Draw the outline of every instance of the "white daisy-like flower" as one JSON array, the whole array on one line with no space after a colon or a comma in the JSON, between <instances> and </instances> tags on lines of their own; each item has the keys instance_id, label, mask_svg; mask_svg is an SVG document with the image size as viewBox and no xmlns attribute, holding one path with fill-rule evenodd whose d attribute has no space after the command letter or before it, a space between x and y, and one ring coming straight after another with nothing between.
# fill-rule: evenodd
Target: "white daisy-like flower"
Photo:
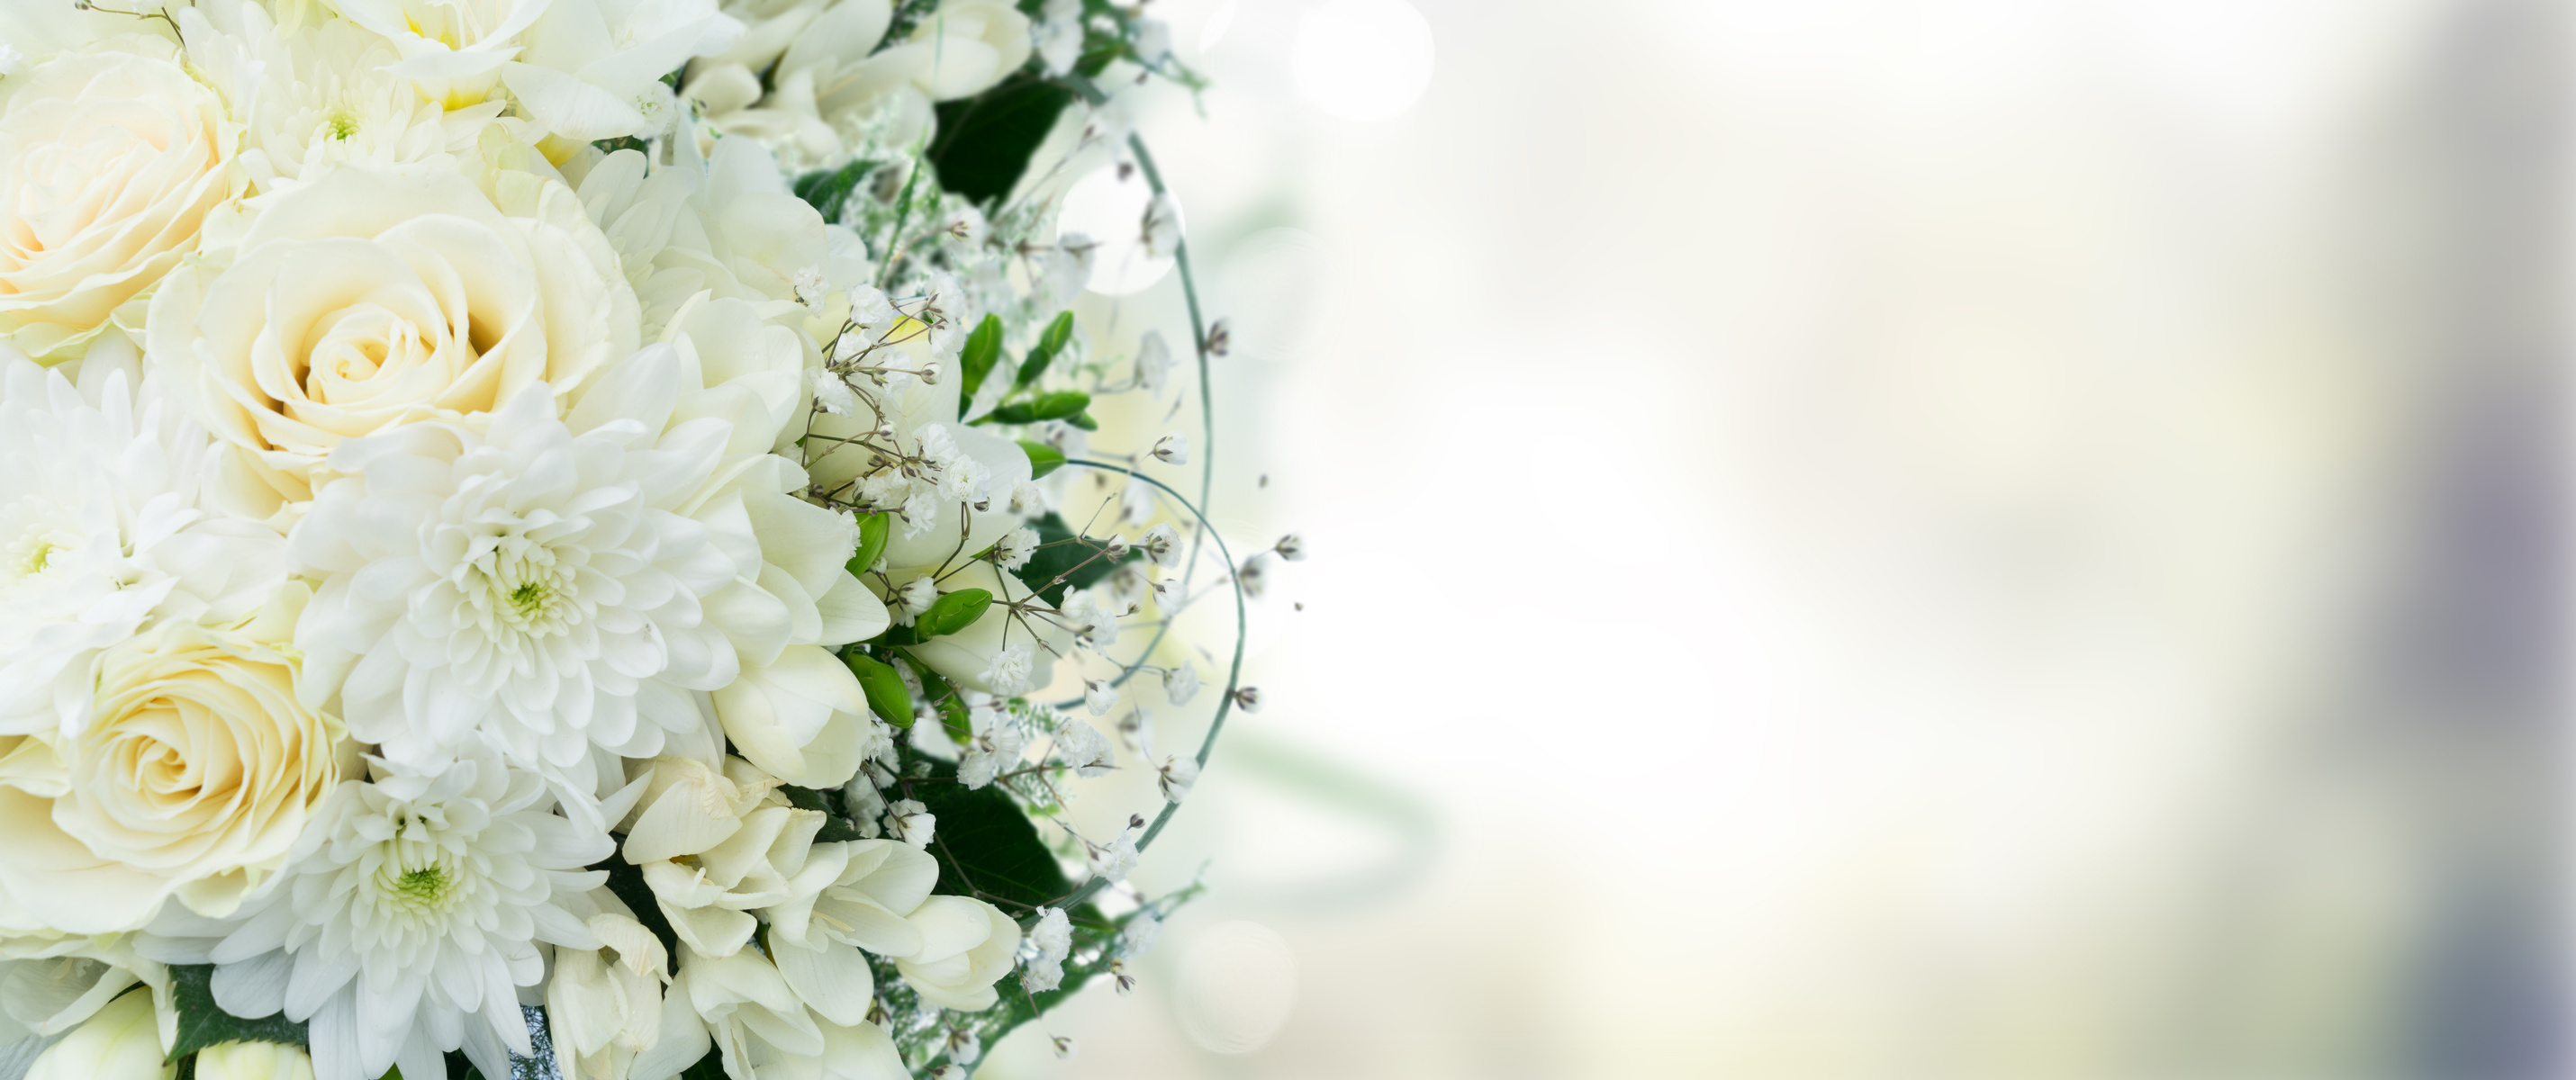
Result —
<instances>
[{"instance_id":1,"label":"white daisy-like flower","mask_svg":"<svg viewBox=\"0 0 2576 1080\"><path fill-rule=\"evenodd\" d=\"M199 484L210 467L210 438L159 393L156 379L135 380L126 370L94 374L94 403L56 371L15 359L0 374L0 607L9 617L0 621L0 733L74 732L86 723L92 707L92 669L101 650L130 637L148 620L160 617L233 624L255 612L285 575L285 541L266 525L221 516L205 505Z\"/></svg>"},{"instance_id":2,"label":"white daisy-like flower","mask_svg":"<svg viewBox=\"0 0 2576 1080\"><path fill-rule=\"evenodd\" d=\"M584 759L592 742L633 758L656 754L666 731L693 731L703 720L687 692L724 689L741 671L727 635L706 610L709 598L733 584L741 568L699 522L674 511L714 470L730 430L719 420L690 421L663 435L633 422L611 423L577 436L553 414L552 396L539 386L512 398L481 437L450 424L416 424L342 445L329 460L346 477L323 488L294 536L292 551L301 569L325 580L297 630L318 683L338 680L351 733L398 759L425 763L479 735L520 763L567 766Z\"/></svg>"},{"instance_id":3,"label":"white daisy-like flower","mask_svg":"<svg viewBox=\"0 0 2576 1080\"><path fill-rule=\"evenodd\" d=\"M218 966L211 985L218 1005L239 1016L285 1015L308 1023L316 1080L367 1080L399 1064L406 1075L444 1076L441 1054L461 1047L487 1075L509 1075L505 1051L533 1055L517 989L540 984L546 968L538 943L592 951L601 947L583 918L595 909L584 895L606 883L606 873L582 869L615 850L604 828L554 814L555 796L539 775L506 766L492 751L479 749L440 767L415 771L375 758L372 782L346 782L315 817L277 887L245 907L205 956Z\"/></svg>"}]
</instances>

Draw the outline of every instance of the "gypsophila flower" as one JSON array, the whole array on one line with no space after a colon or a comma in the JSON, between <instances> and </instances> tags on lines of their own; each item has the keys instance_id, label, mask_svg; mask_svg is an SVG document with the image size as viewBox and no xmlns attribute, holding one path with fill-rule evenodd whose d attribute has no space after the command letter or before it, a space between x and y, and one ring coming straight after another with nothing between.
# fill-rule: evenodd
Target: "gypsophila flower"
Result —
<instances>
[{"instance_id":1,"label":"gypsophila flower","mask_svg":"<svg viewBox=\"0 0 2576 1080\"><path fill-rule=\"evenodd\" d=\"M1063 764L1074 768L1078 776L1089 778L1105 775L1115 769L1115 754L1107 738L1090 725L1081 721L1068 719L1055 734L1054 749L1056 759Z\"/></svg>"},{"instance_id":2,"label":"gypsophila flower","mask_svg":"<svg viewBox=\"0 0 2576 1080\"><path fill-rule=\"evenodd\" d=\"M1163 798L1174 805L1183 802L1198 779L1200 769L1195 759L1184 757L1174 757L1166 760L1159 769L1158 785Z\"/></svg>"},{"instance_id":3,"label":"gypsophila flower","mask_svg":"<svg viewBox=\"0 0 2576 1080\"><path fill-rule=\"evenodd\" d=\"M1211 357L1224 357L1230 352L1231 334L1228 320L1221 318L1210 325L1205 339L1202 345L1202 352Z\"/></svg>"},{"instance_id":4,"label":"gypsophila flower","mask_svg":"<svg viewBox=\"0 0 2576 1080\"><path fill-rule=\"evenodd\" d=\"M1007 509L1014 515L1032 516L1045 513L1049 508L1045 491L1032 481L1021 481L1012 487Z\"/></svg>"},{"instance_id":5,"label":"gypsophila flower","mask_svg":"<svg viewBox=\"0 0 2576 1080\"><path fill-rule=\"evenodd\" d=\"M980 1058L982 1051L980 1039L972 1029L964 1027L955 1027L948 1030L945 1041L945 1048L952 1061L960 1065L971 1065Z\"/></svg>"},{"instance_id":6,"label":"gypsophila flower","mask_svg":"<svg viewBox=\"0 0 2576 1080\"><path fill-rule=\"evenodd\" d=\"M1091 679L1085 681L1084 698L1086 707L1093 716L1106 716L1119 702L1119 690L1107 680Z\"/></svg>"},{"instance_id":7,"label":"gypsophila flower","mask_svg":"<svg viewBox=\"0 0 2576 1080\"><path fill-rule=\"evenodd\" d=\"M943 1064L930 1070L931 1080L968 1080L969 1074L967 1068L954 1064Z\"/></svg>"},{"instance_id":8,"label":"gypsophila flower","mask_svg":"<svg viewBox=\"0 0 2576 1080\"><path fill-rule=\"evenodd\" d=\"M1117 991L1122 997L1131 994L1136 984L1134 977L1128 973L1122 961L1113 958L1109 963L1108 970L1112 976Z\"/></svg>"},{"instance_id":9,"label":"gypsophila flower","mask_svg":"<svg viewBox=\"0 0 2576 1080\"><path fill-rule=\"evenodd\" d=\"M1134 828L1125 830L1107 846L1086 845L1088 866L1094 879L1114 884L1124 880L1137 864L1139 854L1135 846Z\"/></svg>"},{"instance_id":10,"label":"gypsophila flower","mask_svg":"<svg viewBox=\"0 0 2576 1080\"><path fill-rule=\"evenodd\" d=\"M1106 561L1114 563L1123 560L1132 549L1131 543L1122 536L1112 535L1101 542L1100 557Z\"/></svg>"},{"instance_id":11,"label":"gypsophila flower","mask_svg":"<svg viewBox=\"0 0 2576 1080\"><path fill-rule=\"evenodd\" d=\"M1063 910L1042 906L1038 911L1039 919L1029 932L1026 940L1035 947L1035 954L1023 963L1021 977L1024 988L1031 993L1043 993L1056 989L1061 983L1063 963L1071 951L1071 925Z\"/></svg>"},{"instance_id":12,"label":"gypsophila flower","mask_svg":"<svg viewBox=\"0 0 2576 1080\"><path fill-rule=\"evenodd\" d=\"M1155 525L1145 533L1137 545L1155 565L1170 565L1178 556L1180 549L1178 531L1169 523Z\"/></svg>"},{"instance_id":13,"label":"gypsophila flower","mask_svg":"<svg viewBox=\"0 0 2576 1080\"><path fill-rule=\"evenodd\" d=\"M1269 551L1258 552L1244 560L1235 576L1247 597L1258 600L1264 596L1268 583L1268 569Z\"/></svg>"},{"instance_id":14,"label":"gypsophila flower","mask_svg":"<svg viewBox=\"0 0 2576 1080\"><path fill-rule=\"evenodd\" d=\"M1285 560L1291 562L1298 562L1303 560L1305 556L1304 542L1299 534L1291 533L1284 536L1274 544L1272 550Z\"/></svg>"},{"instance_id":15,"label":"gypsophila flower","mask_svg":"<svg viewBox=\"0 0 2576 1080\"><path fill-rule=\"evenodd\" d=\"M1118 727L1121 742L1129 748L1139 753L1150 754L1151 750L1153 727L1151 716L1144 708L1138 706L1119 722Z\"/></svg>"},{"instance_id":16,"label":"gypsophila flower","mask_svg":"<svg viewBox=\"0 0 2576 1080\"><path fill-rule=\"evenodd\" d=\"M936 826L936 819L919 800L903 799L889 804L885 816L888 835L916 849L926 849L933 837Z\"/></svg>"},{"instance_id":17,"label":"gypsophila flower","mask_svg":"<svg viewBox=\"0 0 2576 1080\"><path fill-rule=\"evenodd\" d=\"M1156 442L1150 452L1152 456L1168 464L1184 464L1188 461L1187 436L1180 433L1171 433L1163 436Z\"/></svg>"},{"instance_id":18,"label":"gypsophila flower","mask_svg":"<svg viewBox=\"0 0 2576 1080\"><path fill-rule=\"evenodd\" d=\"M1120 635L1116 616L1102 605L1094 590L1068 591L1060 612L1065 624L1073 633L1077 644L1096 651L1114 645ZM1105 709L1094 708L1094 715L1104 715ZM1114 704L1115 696L1113 692L1110 697Z\"/></svg>"},{"instance_id":19,"label":"gypsophila flower","mask_svg":"<svg viewBox=\"0 0 2576 1080\"><path fill-rule=\"evenodd\" d=\"M1169 383L1170 373L1178 363L1159 330L1149 330L1140 337L1134 362L1134 377L1139 384L1153 393L1159 401L1161 393Z\"/></svg>"},{"instance_id":20,"label":"gypsophila flower","mask_svg":"<svg viewBox=\"0 0 2576 1080\"><path fill-rule=\"evenodd\" d=\"M1121 932L1119 951L1125 957L1141 957L1151 948L1159 934L1161 923L1153 909L1145 907L1132 914Z\"/></svg>"},{"instance_id":21,"label":"gypsophila flower","mask_svg":"<svg viewBox=\"0 0 2576 1080\"><path fill-rule=\"evenodd\" d=\"M1055 1057L1060 1060L1068 1060L1075 1055L1077 1048L1076 1040L1069 1036L1054 1036L1052 1041Z\"/></svg>"},{"instance_id":22,"label":"gypsophila flower","mask_svg":"<svg viewBox=\"0 0 2576 1080\"><path fill-rule=\"evenodd\" d=\"M1247 713L1256 713L1261 709L1262 695L1257 687L1245 686L1235 691L1234 699L1238 707Z\"/></svg>"},{"instance_id":23,"label":"gypsophila flower","mask_svg":"<svg viewBox=\"0 0 2576 1080\"><path fill-rule=\"evenodd\" d=\"M1167 191L1156 195L1146 209L1141 225L1141 238L1148 257L1169 257L1175 253L1182 238L1182 226L1178 204Z\"/></svg>"},{"instance_id":24,"label":"gypsophila flower","mask_svg":"<svg viewBox=\"0 0 2576 1080\"><path fill-rule=\"evenodd\" d=\"M905 625L910 625L914 617L926 612L939 598L939 590L937 580L928 575L920 575L897 591L897 598L900 603L900 621Z\"/></svg>"},{"instance_id":25,"label":"gypsophila flower","mask_svg":"<svg viewBox=\"0 0 2576 1080\"><path fill-rule=\"evenodd\" d=\"M1160 65L1169 55L1171 51L1169 26L1157 18L1140 18L1135 21L1134 39L1132 47L1137 63L1150 68Z\"/></svg>"},{"instance_id":26,"label":"gypsophila flower","mask_svg":"<svg viewBox=\"0 0 2576 1080\"><path fill-rule=\"evenodd\" d=\"M1173 705L1185 705L1198 692L1201 683L1193 665L1184 661L1164 671L1163 682L1166 697Z\"/></svg>"},{"instance_id":27,"label":"gypsophila flower","mask_svg":"<svg viewBox=\"0 0 2576 1080\"><path fill-rule=\"evenodd\" d=\"M981 674L981 678L998 693L1011 694L1024 693L1031 688L1030 681L1034 668L1033 651L1027 645L1010 645L993 654L989 665Z\"/></svg>"},{"instance_id":28,"label":"gypsophila flower","mask_svg":"<svg viewBox=\"0 0 2576 1080\"><path fill-rule=\"evenodd\" d=\"M992 550L993 561L1005 571L1016 571L1025 566L1038 549L1041 541L1035 530L1024 526L1009 533Z\"/></svg>"}]
</instances>

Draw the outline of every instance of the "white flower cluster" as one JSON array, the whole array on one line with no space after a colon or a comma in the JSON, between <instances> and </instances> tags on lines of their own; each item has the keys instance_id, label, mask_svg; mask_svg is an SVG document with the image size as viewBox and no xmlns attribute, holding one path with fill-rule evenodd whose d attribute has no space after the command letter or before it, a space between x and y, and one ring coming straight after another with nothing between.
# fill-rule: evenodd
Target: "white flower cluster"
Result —
<instances>
[{"instance_id":1,"label":"white flower cluster","mask_svg":"<svg viewBox=\"0 0 2576 1080\"><path fill-rule=\"evenodd\" d=\"M1034 19L1006 0L209 0L115 6L27 0L0 41L0 1077L155 1077L192 1052L195 1076L434 1080L458 1051L486 1077L523 1075L526 1057L583 1080L667 1080L714 1059L729 1077L885 1077L973 1063L1015 969L1038 994L1112 963L1121 921L1050 892L989 892L970 882L982 852L941 847L940 815L1032 809L1047 776L1107 778L1123 759L1099 731L1026 699L1075 666L1098 716L1145 661L1102 657L1143 592L1124 539L1091 540L1056 518L1068 432L1097 430L1090 397L1166 383L1169 353L1154 336L1114 386L1072 323L1089 241L1054 235L1049 202L958 194L923 157L935 105L1119 56L1159 71L1152 21L1051 1ZM1070 832L1055 854L1033 846L1041 879L1083 859ZM1142 540L1160 566L1185 539L1166 524ZM1185 461L1177 436L1129 461Z\"/></svg>"}]
</instances>

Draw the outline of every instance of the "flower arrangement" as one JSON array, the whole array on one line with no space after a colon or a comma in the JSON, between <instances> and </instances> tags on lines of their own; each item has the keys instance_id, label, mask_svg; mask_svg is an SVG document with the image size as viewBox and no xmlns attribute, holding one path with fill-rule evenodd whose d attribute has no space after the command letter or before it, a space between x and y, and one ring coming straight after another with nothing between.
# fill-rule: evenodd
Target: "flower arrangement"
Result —
<instances>
[{"instance_id":1,"label":"flower arrangement","mask_svg":"<svg viewBox=\"0 0 2576 1080\"><path fill-rule=\"evenodd\" d=\"M1116 979L1190 890L1148 898L1122 882L1195 782L1228 712L1259 704L1240 676L1242 606L1267 559L1301 557L1293 536L1239 564L1206 522L1207 360L1224 352L1224 326L1202 324L1174 209L1110 85L1196 80L1141 9L1094 0L396 0L24 0L0 10L0 983L0 1077L849 1078L961 1075L990 1043L1096 976ZM1084 326L1073 308L1108 243L1177 261L1190 299L1190 347ZM1123 239L1062 232L1054 213L1072 169L1141 169L1158 195ZM1114 835L1087 835L1064 811L1085 780L1150 772L1157 801ZM1212 717L1203 743L1158 749L1138 687ZM1236 605L1232 656L1172 633L1175 614L1202 598ZM1186 359L1197 360L1199 438L1173 428Z\"/></svg>"}]
</instances>

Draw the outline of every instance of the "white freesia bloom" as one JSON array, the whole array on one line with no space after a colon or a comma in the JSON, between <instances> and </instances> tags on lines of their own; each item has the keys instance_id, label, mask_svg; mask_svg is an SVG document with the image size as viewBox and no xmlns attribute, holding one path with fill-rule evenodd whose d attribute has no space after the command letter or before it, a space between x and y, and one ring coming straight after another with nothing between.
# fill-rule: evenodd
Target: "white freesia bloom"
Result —
<instances>
[{"instance_id":1,"label":"white freesia bloom","mask_svg":"<svg viewBox=\"0 0 2576 1080\"><path fill-rule=\"evenodd\" d=\"M907 1080L909 1075L891 1038L874 1024L842 1025L817 1017L804 1007L777 968L755 951L744 950L727 957L699 957L682 947L680 972L666 1001L662 1044L636 1060L630 1080L668 1080L701 1058L711 1046L721 1051L728 1076L820 1080Z\"/></svg>"},{"instance_id":2,"label":"white freesia bloom","mask_svg":"<svg viewBox=\"0 0 2576 1080\"><path fill-rule=\"evenodd\" d=\"M150 618L235 624L253 614L285 574L284 540L264 525L227 518L206 508L202 489L211 466L208 436L161 395L156 379L136 380L130 371L92 370L88 398L61 375L20 360L0 364L0 606L0 734L77 730L93 715L94 662L100 651L130 636Z\"/></svg>"},{"instance_id":3,"label":"white freesia bloom","mask_svg":"<svg viewBox=\"0 0 2576 1080\"><path fill-rule=\"evenodd\" d=\"M691 731L703 723L691 693L723 689L741 670L712 599L732 586L742 568L701 523L676 511L712 475L729 432L719 420L690 421L663 432L658 423L623 418L576 436L556 415L546 387L521 390L480 436L450 424L414 425L341 445L329 461L345 477L322 489L292 542L297 565L325 581L296 633L310 663L315 701L337 688L353 732L394 758L426 765L478 735L522 765L568 767L586 759L593 743L629 757L657 754L667 733Z\"/></svg>"},{"instance_id":4,"label":"white freesia bloom","mask_svg":"<svg viewBox=\"0 0 2576 1080\"><path fill-rule=\"evenodd\" d=\"M673 149L679 160L654 167L633 150L566 162L583 204L608 237L649 313L647 326L656 329L688 299L703 291L717 298L794 303L798 278L818 275L829 290L845 290L866 280L870 273L863 242L848 228L825 224L817 210L794 194L772 153L750 139L719 139L709 157L698 159L695 140L679 139ZM764 318L776 318L791 307L763 308Z\"/></svg>"},{"instance_id":5,"label":"white freesia bloom","mask_svg":"<svg viewBox=\"0 0 2576 1080\"><path fill-rule=\"evenodd\" d=\"M410 1076L444 1076L441 1053L461 1046L487 1076L509 1074L504 1052L533 1053L516 994L543 979L540 943L575 949L601 948L575 908L590 909L584 895L603 884L606 874L582 869L614 851L607 834L551 812L556 798L536 774L507 767L487 750L428 771L411 771L378 760L372 781L347 781L329 800L295 852L288 878L229 924L206 957L218 965L212 985L217 1004L236 1015L263 1016L283 1010L290 1019L308 1021L316 1080L371 1080L397 1064Z\"/></svg>"},{"instance_id":6,"label":"white freesia bloom","mask_svg":"<svg viewBox=\"0 0 2576 1080\"><path fill-rule=\"evenodd\" d=\"M152 994L128 994L113 1001L37 1057L26 1075L27 1080L162 1080L175 1075L176 1065L164 1064Z\"/></svg>"},{"instance_id":7,"label":"white freesia bloom","mask_svg":"<svg viewBox=\"0 0 2576 1080\"><path fill-rule=\"evenodd\" d=\"M156 283L196 247L200 230L210 210L239 192L241 174L232 161L240 132L214 91L189 76L166 40L131 34L92 50L55 57L10 80L0 111L0 341L39 359L66 360L107 326L111 311Z\"/></svg>"},{"instance_id":8,"label":"white freesia bloom","mask_svg":"<svg viewBox=\"0 0 2576 1080\"><path fill-rule=\"evenodd\" d=\"M498 86L501 68L524 50L523 35L550 6L549 0L337 0L336 7L349 19L386 39L402 57L389 70L416 82L423 96L452 108L479 103Z\"/></svg>"},{"instance_id":9,"label":"white freesia bloom","mask_svg":"<svg viewBox=\"0 0 2576 1080\"><path fill-rule=\"evenodd\" d=\"M992 905L970 897L941 895L929 897L909 918L922 935L923 943L917 954L896 960L899 973L923 1000L946 1008L973 1011L991 1007L999 998L992 984L1012 969L1022 933L1016 923Z\"/></svg>"},{"instance_id":10,"label":"white freesia bloom","mask_svg":"<svg viewBox=\"0 0 2576 1080\"><path fill-rule=\"evenodd\" d=\"M459 174L345 167L279 196L257 216L229 267L190 265L171 275L152 299L146 338L154 361L196 417L234 450L236 463L263 482L234 492L247 509L310 497L311 471L340 442L419 420L473 421L534 385L567 396L605 364L632 354L639 340L636 302L612 251L570 191L551 179L505 169L493 177L498 203Z\"/></svg>"},{"instance_id":11,"label":"white freesia bloom","mask_svg":"<svg viewBox=\"0 0 2576 1080\"><path fill-rule=\"evenodd\" d=\"M558 948L546 995L547 1018L559 1073L568 1080L615 1080L628 1074L635 1056L659 1043L667 958L663 945L611 895L603 893L605 910L589 919L586 925L603 946L597 950Z\"/></svg>"}]
</instances>

